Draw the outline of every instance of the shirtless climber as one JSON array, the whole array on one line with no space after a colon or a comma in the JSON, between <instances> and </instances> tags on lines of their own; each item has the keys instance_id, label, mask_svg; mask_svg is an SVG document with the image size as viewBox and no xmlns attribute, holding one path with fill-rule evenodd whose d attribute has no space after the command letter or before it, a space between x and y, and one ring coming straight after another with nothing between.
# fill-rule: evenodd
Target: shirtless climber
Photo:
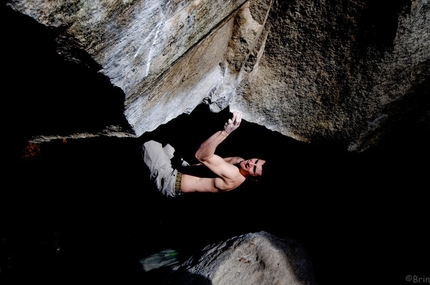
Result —
<instances>
[{"instance_id":1,"label":"shirtless climber","mask_svg":"<svg viewBox=\"0 0 430 285\"><path fill-rule=\"evenodd\" d=\"M263 167L266 163L266 160L255 158L245 160L240 157L229 157L223 158L215 154L216 147L227 138L229 134L238 128L241 122L242 114L238 111L233 111L233 117L226 122L223 130L218 131L201 144L195 154L196 159L213 173L212 177L201 177L180 172L172 167L171 160L175 151L173 147L168 144L164 147L158 142L151 140L144 143L142 147L143 155L143 160L148 167L150 172L150 178L155 184L158 190L164 195L169 197L192 192L209 192L216 193L230 191L241 185L248 177L255 178L262 176L263 172Z\"/></svg>"}]
</instances>

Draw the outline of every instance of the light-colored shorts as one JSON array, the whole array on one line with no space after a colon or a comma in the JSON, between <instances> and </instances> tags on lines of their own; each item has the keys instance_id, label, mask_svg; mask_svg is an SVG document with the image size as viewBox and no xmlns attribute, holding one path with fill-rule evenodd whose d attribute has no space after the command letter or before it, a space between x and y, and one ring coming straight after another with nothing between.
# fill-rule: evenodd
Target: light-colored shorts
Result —
<instances>
[{"instance_id":1,"label":"light-colored shorts","mask_svg":"<svg viewBox=\"0 0 430 285\"><path fill-rule=\"evenodd\" d=\"M165 196L173 197L181 193L180 190L180 185L182 174L172 167L171 162L175 149L168 143L164 148L161 143L152 140L145 142L142 146L142 154L144 162L148 166L150 174L150 180L153 181L158 190Z\"/></svg>"}]
</instances>

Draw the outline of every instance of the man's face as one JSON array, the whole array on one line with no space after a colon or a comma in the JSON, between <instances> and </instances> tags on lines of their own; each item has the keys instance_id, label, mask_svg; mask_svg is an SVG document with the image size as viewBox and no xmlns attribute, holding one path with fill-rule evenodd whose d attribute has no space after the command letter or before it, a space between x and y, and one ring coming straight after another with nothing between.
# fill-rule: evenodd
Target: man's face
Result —
<instances>
[{"instance_id":1,"label":"man's face","mask_svg":"<svg viewBox=\"0 0 430 285\"><path fill-rule=\"evenodd\" d=\"M253 159L244 160L240 162L240 167L248 172L250 175L255 176L261 176L262 174L262 167L266 161L261 159L255 158L251 158Z\"/></svg>"}]
</instances>

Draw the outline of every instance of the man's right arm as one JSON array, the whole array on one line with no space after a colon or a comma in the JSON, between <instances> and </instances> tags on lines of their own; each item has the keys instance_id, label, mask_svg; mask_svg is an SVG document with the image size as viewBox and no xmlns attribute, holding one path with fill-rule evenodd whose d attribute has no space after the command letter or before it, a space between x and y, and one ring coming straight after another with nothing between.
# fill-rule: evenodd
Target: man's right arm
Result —
<instances>
[{"instance_id":1,"label":"man's right arm","mask_svg":"<svg viewBox=\"0 0 430 285\"><path fill-rule=\"evenodd\" d=\"M223 160L231 164L237 164L244 160L242 157L226 157L222 158L225 159Z\"/></svg>"},{"instance_id":2,"label":"man's right arm","mask_svg":"<svg viewBox=\"0 0 430 285\"><path fill-rule=\"evenodd\" d=\"M209 138L202 143L197 151L196 150L195 157L202 163L209 160L213 156L218 145L226 139L229 134L239 127L242 117L240 112L234 111L232 119L228 120L224 126L224 130L219 131L214 134Z\"/></svg>"},{"instance_id":3,"label":"man's right arm","mask_svg":"<svg viewBox=\"0 0 430 285\"><path fill-rule=\"evenodd\" d=\"M195 154L196 159L203 163L211 158L215 153L215 151L217 147L220 143L226 139L229 134L226 131L222 130L224 131L219 131L214 134L209 138L202 143L198 149Z\"/></svg>"},{"instance_id":4,"label":"man's right arm","mask_svg":"<svg viewBox=\"0 0 430 285\"><path fill-rule=\"evenodd\" d=\"M217 132L205 141L204 141L196 152L195 157L202 163L221 178L225 181L235 179L237 168L232 166L232 165L219 156L215 154L216 147L233 131L239 127L241 120L241 113L236 111L233 115L232 119L229 119L224 126L224 130L219 131Z\"/></svg>"}]
</instances>

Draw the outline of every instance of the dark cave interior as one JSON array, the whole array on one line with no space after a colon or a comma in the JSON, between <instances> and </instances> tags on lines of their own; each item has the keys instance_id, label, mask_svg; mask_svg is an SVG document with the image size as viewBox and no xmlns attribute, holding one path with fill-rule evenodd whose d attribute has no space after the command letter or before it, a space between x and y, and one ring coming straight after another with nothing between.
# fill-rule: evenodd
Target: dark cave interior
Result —
<instances>
[{"instance_id":1,"label":"dark cave interior","mask_svg":"<svg viewBox=\"0 0 430 285\"><path fill-rule=\"evenodd\" d=\"M220 128L229 116L228 110L214 114L203 104L189 115L184 115L139 138L115 138L67 139L38 144L28 144L27 140L38 133L61 134L100 129L108 124L123 124L122 106L123 94L101 75L94 72L96 64L85 67L62 61L56 54L54 41L55 32L35 24L28 18L13 13L2 6L2 33L7 40L4 46L3 107L6 125L3 134L4 179L0 199L1 206L0 281L25 281L62 284L68 282L120 280L122 284L158 284L163 270L147 273L142 272L138 259L167 248L178 248L187 256L205 245L241 234L264 230L280 237L294 238L306 248L313 264L317 281L321 284L345 283L362 284L411 284L404 279L408 275L428 276L429 260L427 198L430 130L427 122L414 125L408 124L393 134L381 149L371 149L362 153L351 153L329 145L315 146L299 142L246 121L217 149L220 155L262 156L275 161L277 166L272 180L264 185L244 187L222 195L194 194L169 199L161 196L150 184L141 159L140 145L149 138L173 145L186 160L192 161L195 149L204 139Z\"/></svg>"},{"instance_id":2,"label":"dark cave interior","mask_svg":"<svg viewBox=\"0 0 430 285\"><path fill-rule=\"evenodd\" d=\"M143 141L154 139L174 146L178 154L191 162L195 147L210 134L221 127L229 114L228 110L214 114L204 104L189 115L184 115L137 139L104 138L73 140L64 140L41 144L29 150L33 155L25 155L9 164L6 178L10 180L2 190L3 213L1 250L4 254L0 261L2 277L18 280L29 277L33 280L59 283L84 279L105 280L116 278L128 284L155 284L163 270L143 273L138 259L167 248L174 248L189 254L208 244L241 234L264 230L280 237L294 238L305 247L313 263L316 276L321 284L332 283L333 276L342 280L353 277L352 283L366 281L403 281L406 274L424 274L429 249L425 227L427 219L425 193L428 188L426 165L429 157L424 140L405 147L398 140L394 145L385 149L353 154L325 146L313 146L299 142L245 121L216 151L221 155L229 157L232 153L246 157L254 155L272 160L277 166L271 181L258 186L249 185L225 194L192 194L171 198L162 197L151 185L141 159L140 147Z\"/></svg>"}]
</instances>

